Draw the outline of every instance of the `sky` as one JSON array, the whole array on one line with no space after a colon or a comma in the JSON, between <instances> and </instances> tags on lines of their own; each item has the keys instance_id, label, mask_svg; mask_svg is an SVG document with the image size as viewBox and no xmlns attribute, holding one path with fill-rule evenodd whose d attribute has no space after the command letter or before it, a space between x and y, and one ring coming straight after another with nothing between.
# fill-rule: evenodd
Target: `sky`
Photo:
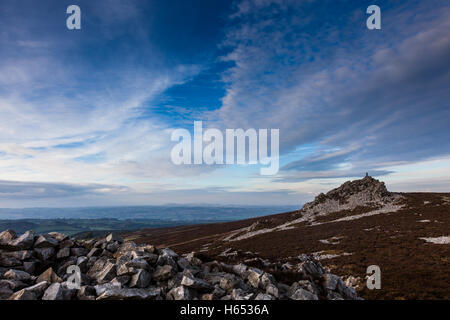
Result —
<instances>
[{"instance_id":1,"label":"sky","mask_svg":"<svg viewBox=\"0 0 450 320\"><path fill-rule=\"evenodd\" d=\"M362 177L366 172L383 181L394 191L450 191L450 4L445 1L246 0L237 1L183 0L156 1L130 0L2 0L0 4L0 207L63 207L173 204L300 205L348 180ZM172 131L182 128L192 132L194 121L202 121L207 128L279 129L280 169L276 175L262 177L259 165L175 165L169 156L175 144L171 139ZM381 8L381 30L368 30L366 8L374 3ZM66 8L74 4L81 8L81 30L68 30Z\"/></svg>"}]
</instances>

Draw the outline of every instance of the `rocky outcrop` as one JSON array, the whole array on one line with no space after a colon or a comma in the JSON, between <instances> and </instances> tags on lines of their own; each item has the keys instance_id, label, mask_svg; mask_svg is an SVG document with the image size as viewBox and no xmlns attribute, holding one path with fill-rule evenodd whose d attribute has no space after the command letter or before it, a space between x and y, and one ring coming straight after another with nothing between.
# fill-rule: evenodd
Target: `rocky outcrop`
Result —
<instances>
[{"instance_id":1,"label":"rocky outcrop","mask_svg":"<svg viewBox=\"0 0 450 320\"><path fill-rule=\"evenodd\" d=\"M348 181L341 185L341 186L330 191L325 194L321 193L311 202L305 204L300 212L305 216L318 214L323 215L344 210L352 210L358 207L367 207L375 209L381 208L385 206L399 201L402 197L399 195L388 191L384 183L367 175L363 179Z\"/></svg>"},{"instance_id":2,"label":"rocky outcrop","mask_svg":"<svg viewBox=\"0 0 450 320\"><path fill-rule=\"evenodd\" d=\"M302 280L292 283L279 283L273 275L262 270L242 264L230 265L217 261L203 262L193 253L180 256L170 249L157 249L150 245L138 245L133 242L125 241L117 235L112 234L103 239L76 240L59 233L36 235L31 230L18 237L11 229L0 233L0 299L21 300L157 300L165 299L172 300L271 300L280 299L303 300L336 299L359 299L354 289L347 287L342 279L325 271L319 262L304 255L300 256L297 264L271 266L284 272L297 273Z\"/></svg>"}]
</instances>

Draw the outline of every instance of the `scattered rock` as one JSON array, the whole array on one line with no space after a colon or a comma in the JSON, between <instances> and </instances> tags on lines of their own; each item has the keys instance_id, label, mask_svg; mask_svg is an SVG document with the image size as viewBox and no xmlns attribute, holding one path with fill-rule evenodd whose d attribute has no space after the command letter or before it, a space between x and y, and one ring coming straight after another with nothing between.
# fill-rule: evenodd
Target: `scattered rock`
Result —
<instances>
[{"instance_id":1,"label":"scattered rock","mask_svg":"<svg viewBox=\"0 0 450 320\"><path fill-rule=\"evenodd\" d=\"M172 266L170 265L166 265L162 266L158 266L156 270L153 275L153 278L157 281L162 281L167 280L173 276L174 271Z\"/></svg>"},{"instance_id":2,"label":"scattered rock","mask_svg":"<svg viewBox=\"0 0 450 320\"><path fill-rule=\"evenodd\" d=\"M34 245L35 248L44 248L55 247L59 245L59 242L55 239L47 235L40 235L35 242Z\"/></svg>"},{"instance_id":3,"label":"scattered rock","mask_svg":"<svg viewBox=\"0 0 450 320\"><path fill-rule=\"evenodd\" d=\"M99 284L105 283L110 281L114 278L116 277L116 265L113 263L109 261L107 261L102 270L97 274L96 279Z\"/></svg>"},{"instance_id":4,"label":"scattered rock","mask_svg":"<svg viewBox=\"0 0 450 320\"><path fill-rule=\"evenodd\" d=\"M29 273L19 270L10 269L10 270L6 272L3 276L3 278L12 280L21 281L27 281L31 280L31 276Z\"/></svg>"},{"instance_id":5,"label":"scattered rock","mask_svg":"<svg viewBox=\"0 0 450 320\"><path fill-rule=\"evenodd\" d=\"M181 286L171 289L167 295L169 299L176 300L192 300L194 297L194 295L191 289L188 288L183 286Z\"/></svg>"},{"instance_id":6,"label":"scattered rock","mask_svg":"<svg viewBox=\"0 0 450 320\"><path fill-rule=\"evenodd\" d=\"M16 251L21 250L29 249L33 246L34 242L34 239L35 235L33 231L28 231L23 234L23 235L8 242L7 245L8 249Z\"/></svg>"},{"instance_id":7,"label":"scattered rock","mask_svg":"<svg viewBox=\"0 0 450 320\"><path fill-rule=\"evenodd\" d=\"M47 248L35 248L35 251L39 259L45 261L50 260L55 254L55 250L53 247L49 247Z\"/></svg>"},{"instance_id":8,"label":"scattered rock","mask_svg":"<svg viewBox=\"0 0 450 320\"><path fill-rule=\"evenodd\" d=\"M301 288L298 288L290 297L290 299L295 300L318 300L318 296L308 291Z\"/></svg>"},{"instance_id":9,"label":"scattered rock","mask_svg":"<svg viewBox=\"0 0 450 320\"><path fill-rule=\"evenodd\" d=\"M360 299L353 288L347 287L343 280L325 270L319 262L305 255L299 256L300 261L297 265L287 264L272 264L268 261L253 256L250 262L257 262L264 270L248 266L243 263L232 265L216 261L204 263L192 253L180 256L171 249L157 249L150 245L138 245L131 241L124 242L118 235L112 234L101 240L75 240L59 233L52 233L36 236L31 230L18 238L11 229L0 233L0 299L23 300L73 300L139 300L158 299L181 300L199 299L204 300L269 300L280 299L303 300L332 299ZM283 272L296 273L302 280L289 284L279 283L268 270L276 270ZM69 266L79 266L80 273L80 289L69 289L69 282L74 283L67 271Z\"/></svg>"},{"instance_id":10,"label":"scattered rock","mask_svg":"<svg viewBox=\"0 0 450 320\"><path fill-rule=\"evenodd\" d=\"M205 281L191 276L183 276L181 283L183 285L190 288L195 289L201 292L208 291L210 291L213 287L212 285Z\"/></svg>"},{"instance_id":11,"label":"scattered rock","mask_svg":"<svg viewBox=\"0 0 450 320\"><path fill-rule=\"evenodd\" d=\"M106 241L109 242L117 242L122 243L124 242L123 238L118 235L114 233L109 234L106 238Z\"/></svg>"},{"instance_id":12,"label":"scattered rock","mask_svg":"<svg viewBox=\"0 0 450 320\"><path fill-rule=\"evenodd\" d=\"M118 289L114 288L116 289L111 289L107 290L96 299L99 300L147 300L154 299L159 296L161 292L159 288L143 289Z\"/></svg>"},{"instance_id":13,"label":"scattered rock","mask_svg":"<svg viewBox=\"0 0 450 320\"><path fill-rule=\"evenodd\" d=\"M0 244L5 244L17 238L17 236L14 230L8 229L0 233Z\"/></svg>"},{"instance_id":14,"label":"scattered rock","mask_svg":"<svg viewBox=\"0 0 450 320\"><path fill-rule=\"evenodd\" d=\"M42 300L64 300L63 291L63 289L60 283L54 283L50 285L45 292L42 298Z\"/></svg>"},{"instance_id":15,"label":"scattered rock","mask_svg":"<svg viewBox=\"0 0 450 320\"><path fill-rule=\"evenodd\" d=\"M129 285L129 287L134 288L134 287L139 288L143 288L147 287L150 283L151 277L149 273L146 270L142 269L138 269L137 273L132 276Z\"/></svg>"},{"instance_id":16,"label":"scattered rock","mask_svg":"<svg viewBox=\"0 0 450 320\"><path fill-rule=\"evenodd\" d=\"M62 282L62 279L55 273L51 267L50 267L37 278L36 282L38 283L43 282L45 281L49 283Z\"/></svg>"}]
</instances>

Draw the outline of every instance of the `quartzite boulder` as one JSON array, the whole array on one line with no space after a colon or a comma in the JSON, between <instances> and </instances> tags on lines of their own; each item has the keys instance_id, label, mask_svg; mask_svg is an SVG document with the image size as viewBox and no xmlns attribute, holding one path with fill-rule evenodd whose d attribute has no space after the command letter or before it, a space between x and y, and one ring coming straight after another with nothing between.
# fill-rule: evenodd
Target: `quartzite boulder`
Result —
<instances>
[{"instance_id":1,"label":"quartzite boulder","mask_svg":"<svg viewBox=\"0 0 450 320\"><path fill-rule=\"evenodd\" d=\"M328 299L359 299L354 289L346 286L345 282L337 276L325 271L319 262L304 255L298 256L298 264L272 262L253 256L251 260L259 263L261 269L250 267L241 262L235 266L216 261L204 263L193 253L180 256L171 249L158 249L150 245L139 245L131 241L124 242L119 236L112 234L103 239L76 240L59 233L54 233L35 236L33 231L29 231L17 238L13 230L8 230L0 233L0 299L23 300L117 300L139 300L158 299L181 300L197 299L206 300L271 300L278 299L307 300ZM294 272L300 280L289 284L281 283L268 271L288 272L290 278ZM71 286L80 284L78 289Z\"/></svg>"}]
</instances>

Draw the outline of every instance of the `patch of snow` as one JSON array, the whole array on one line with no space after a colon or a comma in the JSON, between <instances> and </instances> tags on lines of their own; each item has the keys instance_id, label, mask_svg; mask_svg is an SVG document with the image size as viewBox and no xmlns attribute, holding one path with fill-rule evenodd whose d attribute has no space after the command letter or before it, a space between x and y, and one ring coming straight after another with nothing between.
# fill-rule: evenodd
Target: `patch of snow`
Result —
<instances>
[{"instance_id":1,"label":"patch of snow","mask_svg":"<svg viewBox=\"0 0 450 320\"><path fill-rule=\"evenodd\" d=\"M319 251L321 252L316 252L312 254L315 259L318 260L332 259L338 257L342 256L346 256L353 255L353 253L349 253L345 252L337 254L324 254L324 251Z\"/></svg>"},{"instance_id":2,"label":"patch of snow","mask_svg":"<svg viewBox=\"0 0 450 320\"><path fill-rule=\"evenodd\" d=\"M342 238L345 238L343 237L339 237L335 236L329 239L322 239L318 241L324 244L328 244L335 245L339 243Z\"/></svg>"},{"instance_id":3,"label":"patch of snow","mask_svg":"<svg viewBox=\"0 0 450 320\"><path fill-rule=\"evenodd\" d=\"M428 238L425 237L419 238L429 243L440 244L450 244L450 236L440 236L442 237L438 237L432 238L430 237Z\"/></svg>"},{"instance_id":4,"label":"patch of snow","mask_svg":"<svg viewBox=\"0 0 450 320\"><path fill-rule=\"evenodd\" d=\"M329 222L317 223L312 224L314 225L318 225L328 223L333 223L345 221L350 221L380 214L387 213L397 212L399 210L403 208L403 206L402 205L392 204L386 204L384 207L368 212L361 214L349 216L338 219Z\"/></svg>"},{"instance_id":5,"label":"patch of snow","mask_svg":"<svg viewBox=\"0 0 450 320\"><path fill-rule=\"evenodd\" d=\"M404 207L403 205L391 203L387 203L381 208L362 214L345 217L335 220L327 222L323 222L319 223L315 222L315 218L324 214L305 214L298 218L275 227L262 229L255 231L251 231L254 225L236 230L231 234L224 239L224 241L237 241L250 238L259 235L272 232L293 229L293 225L304 222L310 222L312 226L324 224L331 223L346 221L350 221L370 216L386 213L396 212ZM246 232L245 233L235 238L232 238L236 235L242 232Z\"/></svg>"}]
</instances>

